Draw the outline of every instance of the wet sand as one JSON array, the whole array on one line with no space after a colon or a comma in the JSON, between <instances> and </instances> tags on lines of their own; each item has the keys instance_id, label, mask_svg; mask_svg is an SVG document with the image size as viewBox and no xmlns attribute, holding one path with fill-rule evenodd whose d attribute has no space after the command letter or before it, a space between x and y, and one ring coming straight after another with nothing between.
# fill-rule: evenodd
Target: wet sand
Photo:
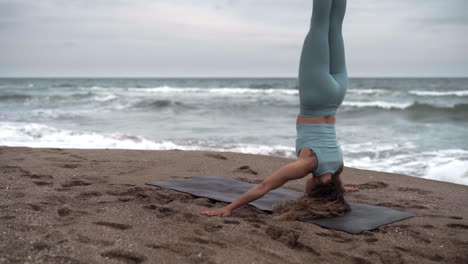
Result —
<instances>
[{"instance_id":1,"label":"wet sand","mask_svg":"<svg viewBox=\"0 0 468 264\"><path fill-rule=\"evenodd\" d=\"M209 217L199 214L204 210L223 206L225 204L187 194L145 185L145 182L204 175L219 175L256 183L290 161L291 159L248 154L193 151L98 150L13 147L0 147L0 263L393 263L468 263L468 186L428 180L397 174L355 169L346 167L343 174L344 183L359 187L360 191L346 194L347 201L383 206L415 212L417 216L357 235L326 229L306 222L273 220L271 215L247 205L235 211L231 217ZM306 178L285 184L285 188L303 191Z\"/></svg>"}]
</instances>

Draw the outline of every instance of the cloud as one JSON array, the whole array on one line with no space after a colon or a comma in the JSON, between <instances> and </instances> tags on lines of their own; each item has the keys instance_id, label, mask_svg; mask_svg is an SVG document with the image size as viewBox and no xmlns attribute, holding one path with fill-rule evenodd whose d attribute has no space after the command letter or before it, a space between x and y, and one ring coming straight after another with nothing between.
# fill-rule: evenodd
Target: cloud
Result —
<instances>
[{"instance_id":1,"label":"cloud","mask_svg":"<svg viewBox=\"0 0 468 264\"><path fill-rule=\"evenodd\" d=\"M308 29L313 1L295 0L206 0L202 1L184 0L135 1L125 0L98 0L94 1L76 0L65 1L57 0L0 0L0 75L91 75L120 76L124 75L171 76L217 75L232 76L296 76L302 42ZM374 75L468 75L468 57L465 47L468 42L466 31L468 20L463 13L468 4L463 0L395 0L389 1L349 0L344 29L348 66L351 76Z\"/></svg>"}]
</instances>

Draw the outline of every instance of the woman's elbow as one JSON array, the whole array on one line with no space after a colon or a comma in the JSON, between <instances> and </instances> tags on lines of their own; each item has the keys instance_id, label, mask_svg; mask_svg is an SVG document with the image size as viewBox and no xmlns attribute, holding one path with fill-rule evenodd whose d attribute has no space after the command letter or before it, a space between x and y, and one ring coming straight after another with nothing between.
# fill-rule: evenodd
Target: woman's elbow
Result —
<instances>
[{"instance_id":1,"label":"woman's elbow","mask_svg":"<svg viewBox=\"0 0 468 264\"><path fill-rule=\"evenodd\" d=\"M271 183L263 181L257 185L258 192L262 194L262 196L268 192L274 189L275 189L275 185L274 187Z\"/></svg>"}]
</instances>

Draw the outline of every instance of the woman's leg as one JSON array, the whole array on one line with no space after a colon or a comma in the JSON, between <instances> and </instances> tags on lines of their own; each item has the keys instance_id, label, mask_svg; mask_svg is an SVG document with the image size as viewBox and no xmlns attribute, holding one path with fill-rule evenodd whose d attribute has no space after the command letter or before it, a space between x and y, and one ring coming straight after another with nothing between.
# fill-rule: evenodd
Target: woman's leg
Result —
<instances>
[{"instance_id":1,"label":"woman's leg","mask_svg":"<svg viewBox=\"0 0 468 264\"><path fill-rule=\"evenodd\" d=\"M345 55L344 43L342 33L342 28L343 20L345 15L347 0L333 0L330 17L329 43L330 51L330 73L333 74L342 73L346 72Z\"/></svg>"},{"instance_id":2,"label":"woman's leg","mask_svg":"<svg viewBox=\"0 0 468 264\"><path fill-rule=\"evenodd\" d=\"M329 73L330 62L329 51L329 33L330 15L332 4L332 0L313 0L313 11L311 21L310 29L304 41L300 59L299 72L299 83L306 81L311 73L318 72ZM308 85L303 83L302 83L302 85Z\"/></svg>"}]
</instances>

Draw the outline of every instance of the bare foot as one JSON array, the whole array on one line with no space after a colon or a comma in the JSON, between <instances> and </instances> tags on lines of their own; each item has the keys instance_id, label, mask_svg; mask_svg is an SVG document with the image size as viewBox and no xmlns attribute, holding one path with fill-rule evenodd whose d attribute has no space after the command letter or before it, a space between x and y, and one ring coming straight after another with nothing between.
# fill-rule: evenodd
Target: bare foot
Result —
<instances>
[{"instance_id":1,"label":"bare foot","mask_svg":"<svg viewBox=\"0 0 468 264\"><path fill-rule=\"evenodd\" d=\"M231 210L230 210L225 207L222 208L214 210L204 211L200 213L209 216L216 216L220 215L224 217L225 216L229 216L231 214Z\"/></svg>"}]
</instances>

